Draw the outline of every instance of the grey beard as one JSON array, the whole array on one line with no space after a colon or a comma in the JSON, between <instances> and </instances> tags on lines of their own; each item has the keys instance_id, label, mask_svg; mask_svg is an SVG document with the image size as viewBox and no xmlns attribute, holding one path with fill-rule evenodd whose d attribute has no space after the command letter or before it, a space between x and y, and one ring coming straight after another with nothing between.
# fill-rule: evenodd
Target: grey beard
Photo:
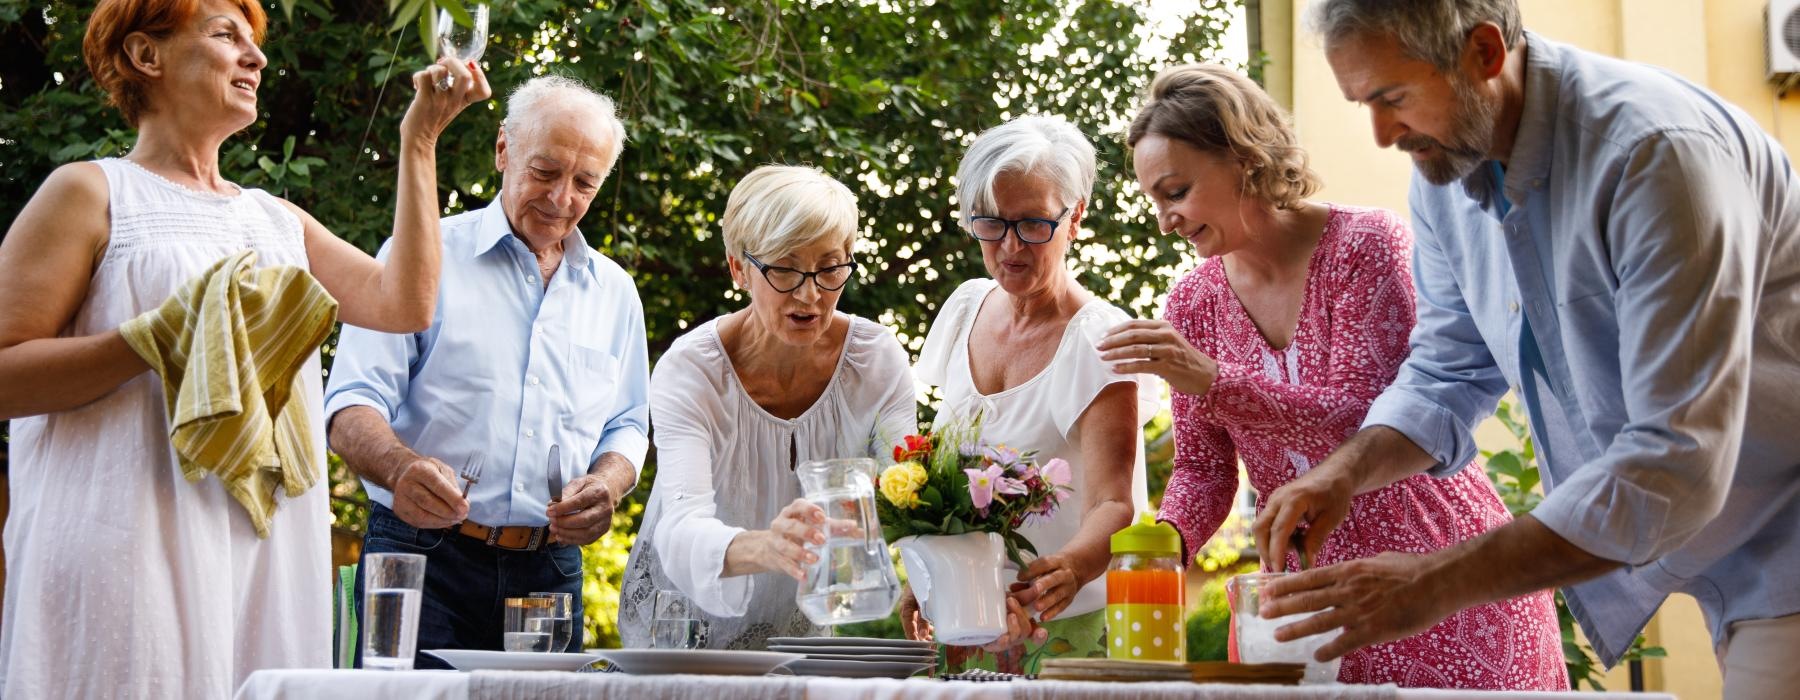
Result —
<instances>
[{"instance_id":1,"label":"grey beard","mask_svg":"<svg viewBox=\"0 0 1800 700\"><path fill-rule=\"evenodd\" d=\"M1461 180L1471 174L1487 159L1493 143L1493 131L1499 110L1499 106L1482 100L1473 88L1452 77L1452 86L1457 102L1449 143L1444 143L1423 135L1410 136L1397 141L1395 146L1409 152L1436 145L1437 155L1421 160L1415 159L1414 164L1421 176L1434 185L1444 185Z\"/></svg>"}]
</instances>

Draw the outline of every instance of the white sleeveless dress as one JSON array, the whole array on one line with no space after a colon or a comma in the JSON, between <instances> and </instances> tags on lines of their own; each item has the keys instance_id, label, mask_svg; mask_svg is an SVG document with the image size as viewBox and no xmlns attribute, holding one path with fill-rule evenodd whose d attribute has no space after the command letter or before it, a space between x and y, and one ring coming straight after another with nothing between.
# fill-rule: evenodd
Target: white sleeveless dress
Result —
<instances>
[{"instance_id":1,"label":"white sleeveless dress","mask_svg":"<svg viewBox=\"0 0 1800 700\"><path fill-rule=\"evenodd\" d=\"M940 387L941 400L932 430L969 423L978 415L982 417L982 438L991 444L1002 444L1024 451L1034 451L1040 464L1059 457L1070 463L1073 492L1048 520L1026 524L1019 530L1043 556L1055 553L1071 542L1081 529L1086 478L1079 419L1103 390L1116 383L1135 383L1139 402L1134 455L1129 494L1135 514L1149 511L1142 428L1160 409L1161 382L1152 375L1115 375L1094 347L1111 328L1130 319L1130 315L1101 299L1091 299L1069 320L1050 363L1034 377L995 394L983 394L975 387L970 368L972 357L986 349L968 346L974 320L986 298L999 284L986 278L964 282L941 306L928 334L913 373L919 382ZM1064 620L1101 609L1106 603L1105 576L1086 583L1059 617Z\"/></svg>"},{"instance_id":2,"label":"white sleeveless dress","mask_svg":"<svg viewBox=\"0 0 1800 700\"><path fill-rule=\"evenodd\" d=\"M147 371L100 400L74 410L14 420L11 425L10 510L4 529L6 577L0 636L0 697L229 698L251 671L265 668L328 667L331 647L328 485L323 480L297 499L280 494L269 538L259 539L245 513L212 477L191 484L182 477L171 449L160 380ZM97 161L106 174L110 193L110 241L67 336L99 334L161 304L172 292L222 257L253 247L262 265L308 266L300 221L269 194L252 188L226 197L185 189L125 160ZM321 371L316 353L302 372L317 458L324 464Z\"/></svg>"}]
</instances>

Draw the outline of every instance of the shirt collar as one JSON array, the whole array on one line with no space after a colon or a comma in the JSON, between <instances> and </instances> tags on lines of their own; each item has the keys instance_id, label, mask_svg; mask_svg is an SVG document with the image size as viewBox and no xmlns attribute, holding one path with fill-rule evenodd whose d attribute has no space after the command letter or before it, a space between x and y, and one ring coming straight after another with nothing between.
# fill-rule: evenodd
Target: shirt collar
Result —
<instances>
[{"instance_id":1,"label":"shirt collar","mask_svg":"<svg viewBox=\"0 0 1800 700\"><path fill-rule=\"evenodd\" d=\"M480 257L515 236L500 199L496 198L484 209L470 258ZM592 270L592 252L577 226L563 239L566 268ZM525 249L520 240L520 249Z\"/></svg>"},{"instance_id":2,"label":"shirt collar","mask_svg":"<svg viewBox=\"0 0 1800 700\"><path fill-rule=\"evenodd\" d=\"M1524 98L1519 125L1505 171L1504 183L1495 180L1492 167L1481 167L1463 179L1462 183L1470 198L1487 204L1493 200L1493 189L1502 186L1508 199L1513 202L1523 201L1528 192L1540 186L1548 175L1552 159L1552 140L1560 98L1562 54L1559 46L1528 30L1525 34L1526 45Z\"/></svg>"}]
</instances>

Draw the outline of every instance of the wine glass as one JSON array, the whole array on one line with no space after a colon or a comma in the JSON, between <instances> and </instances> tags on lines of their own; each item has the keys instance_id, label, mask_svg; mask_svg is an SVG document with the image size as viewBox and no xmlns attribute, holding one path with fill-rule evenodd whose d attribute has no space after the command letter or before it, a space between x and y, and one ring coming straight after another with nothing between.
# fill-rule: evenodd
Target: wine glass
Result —
<instances>
[{"instance_id":1,"label":"wine glass","mask_svg":"<svg viewBox=\"0 0 1800 700\"><path fill-rule=\"evenodd\" d=\"M473 4L466 7L471 21L468 26L458 24L452 14L446 9L439 9L435 25L435 43L439 57L452 56L464 64L478 60L483 55L487 41L489 10L488 4ZM453 79L447 74L436 83L437 90L447 90L453 85Z\"/></svg>"}]
</instances>

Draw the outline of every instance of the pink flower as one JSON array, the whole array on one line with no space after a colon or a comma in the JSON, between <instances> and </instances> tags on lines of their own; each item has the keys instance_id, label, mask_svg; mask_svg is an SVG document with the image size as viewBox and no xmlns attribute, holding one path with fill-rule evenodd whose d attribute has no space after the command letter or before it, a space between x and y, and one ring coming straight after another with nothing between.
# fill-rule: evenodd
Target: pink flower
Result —
<instances>
[{"instance_id":1,"label":"pink flower","mask_svg":"<svg viewBox=\"0 0 1800 700\"><path fill-rule=\"evenodd\" d=\"M1041 472L1046 480L1054 486L1068 486L1072 480L1071 467L1066 461L1060 458L1053 458L1043 466Z\"/></svg>"},{"instance_id":2,"label":"pink flower","mask_svg":"<svg viewBox=\"0 0 1800 700\"><path fill-rule=\"evenodd\" d=\"M1011 466L1020 461L1021 453L1002 444L997 446L989 447L985 452L985 456L992 462L1005 466Z\"/></svg>"},{"instance_id":3,"label":"pink flower","mask_svg":"<svg viewBox=\"0 0 1800 700\"><path fill-rule=\"evenodd\" d=\"M997 493L1012 496L1023 495L1027 494L1029 490L1027 486L1023 481L1009 477L1004 476L1000 476L997 480L995 489Z\"/></svg>"},{"instance_id":4,"label":"pink flower","mask_svg":"<svg viewBox=\"0 0 1800 700\"><path fill-rule=\"evenodd\" d=\"M965 473L969 476L969 490L973 506L979 510L985 510L992 502L995 487L1003 472L1002 468L996 465L991 465L984 469L964 468Z\"/></svg>"}]
</instances>

